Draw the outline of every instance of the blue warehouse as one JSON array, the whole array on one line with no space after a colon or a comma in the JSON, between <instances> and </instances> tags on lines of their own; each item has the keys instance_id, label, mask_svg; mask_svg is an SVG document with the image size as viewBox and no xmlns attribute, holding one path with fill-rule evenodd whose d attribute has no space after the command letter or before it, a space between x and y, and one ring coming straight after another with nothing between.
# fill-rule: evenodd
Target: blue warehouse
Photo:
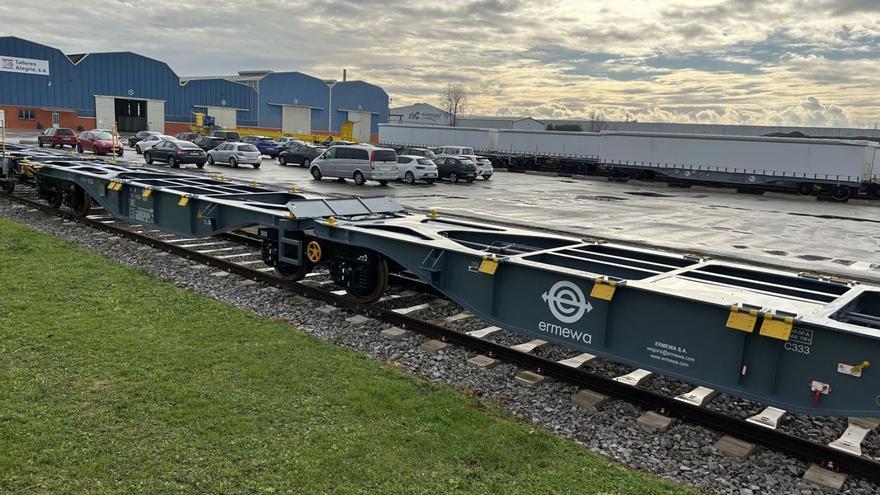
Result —
<instances>
[{"instance_id":1,"label":"blue warehouse","mask_svg":"<svg viewBox=\"0 0 880 495\"><path fill-rule=\"evenodd\" d=\"M203 113L214 117L217 124L225 128L247 128L295 134L338 134L344 123L351 122L353 136L362 141L376 140L379 123L388 120L388 95L382 88L364 82L324 80L298 72L252 71L226 77L179 77L166 63L130 52L66 54L55 48L15 37L0 37L0 109L4 109L8 128L35 129L54 125L77 129L110 128L115 122L121 132L152 130L168 133L183 132L193 123L195 113Z\"/></svg>"}]
</instances>

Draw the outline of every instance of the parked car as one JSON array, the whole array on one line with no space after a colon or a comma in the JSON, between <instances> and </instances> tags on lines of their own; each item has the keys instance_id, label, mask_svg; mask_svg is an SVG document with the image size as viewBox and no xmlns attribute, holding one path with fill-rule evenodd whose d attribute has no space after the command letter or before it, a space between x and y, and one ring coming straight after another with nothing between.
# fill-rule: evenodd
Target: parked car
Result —
<instances>
[{"instance_id":1,"label":"parked car","mask_svg":"<svg viewBox=\"0 0 880 495\"><path fill-rule=\"evenodd\" d=\"M85 151L91 151L97 155L103 155L114 152L119 156L123 156L124 150L122 143L110 133L101 131L97 132L93 131L86 131L79 135L77 143L77 151L81 153Z\"/></svg>"},{"instance_id":2,"label":"parked car","mask_svg":"<svg viewBox=\"0 0 880 495\"><path fill-rule=\"evenodd\" d=\"M445 157L439 157L435 162L438 169L438 174L439 178L445 178L454 183L464 180L471 183L477 176L477 168L474 162L465 156L451 157L447 156Z\"/></svg>"},{"instance_id":3,"label":"parked car","mask_svg":"<svg viewBox=\"0 0 880 495\"><path fill-rule=\"evenodd\" d=\"M439 157L455 157L462 156L466 157L476 164L477 168L477 176L487 179L491 177L494 173L494 169L490 161L486 159L481 160L475 153L474 148L462 146L454 146L446 145L434 149L435 154Z\"/></svg>"},{"instance_id":4,"label":"parked car","mask_svg":"<svg viewBox=\"0 0 880 495\"><path fill-rule=\"evenodd\" d=\"M356 185L362 185L368 180L378 181L382 185L386 185L389 181L397 179L397 154L392 148L370 148L354 145L330 147L311 163L310 172L314 180L319 180L323 177L336 177L343 181L348 178L353 179Z\"/></svg>"},{"instance_id":5,"label":"parked car","mask_svg":"<svg viewBox=\"0 0 880 495\"><path fill-rule=\"evenodd\" d=\"M144 152L144 157L147 164L151 164L155 161L160 161L168 163L171 168L179 168L183 164L195 164L199 169L203 168L207 158L206 152L190 141L176 140L164 140L153 146Z\"/></svg>"},{"instance_id":6,"label":"parked car","mask_svg":"<svg viewBox=\"0 0 880 495\"><path fill-rule=\"evenodd\" d=\"M278 160L280 165L296 164L308 168L313 160L322 154L326 148L303 144L292 144L285 150L279 151Z\"/></svg>"},{"instance_id":7,"label":"parked car","mask_svg":"<svg viewBox=\"0 0 880 495\"><path fill-rule=\"evenodd\" d=\"M250 143L236 142L226 142L207 152L207 161L210 166L216 163L228 163L231 167L236 168L240 164L251 164L255 169L260 167L262 160L261 156L262 154L256 146Z\"/></svg>"},{"instance_id":8,"label":"parked car","mask_svg":"<svg viewBox=\"0 0 880 495\"><path fill-rule=\"evenodd\" d=\"M224 138L212 136L202 136L195 139L193 142L206 152L226 142Z\"/></svg>"},{"instance_id":9,"label":"parked car","mask_svg":"<svg viewBox=\"0 0 880 495\"><path fill-rule=\"evenodd\" d=\"M51 127L44 130L38 137L38 145L42 147L47 144L54 148L67 146L76 147L78 139L76 134L71 128L59 128Z\"/></svg>"},{"instance_id":10,"label":"parked car","mask_svg":"<svg viewBox=\"0 0 880 495\"><path fill-rule=\"evenodd\" d=\"M480 156L476 156L477 161L476 163L478 170L478 176L483 178L485 180L489 180L494 174L494 168L492 162L488 158Z\"/></svg>"},{"instance_id":11,"label":"parked car","mask_svg":"<svg viewBox=\"0 0 880 495\"><path fill-rule=\"evenodd\" d=\"M128 142L130 147L134 147L136 143L152 135L161 135L161 133L156 131L138 131L134 136L130 136Z\"/></svg>"},{"instance_id":12,"label":"parked car","mask_svg":"<svg viewBox=\"0 0 880 495\"><path fill-rule=\"evenodd\" d=\"M254 145L263 155L266 155L272 158L276 158L279 153L278 146L274 141L267 137L259 136L246 136L240 141L242 142Z\"/></svg>"},{"instance_id":13,"label":"parked car","mask_svg":"<svg viewBox=\"0 0 880 495\"><path fill-rule=\"evenodd\" d=\"M179 140L184 141L195 142L193 141L201 136L199 133L186 132L175 134L175 138Z\"/></svg>"},{"instance_id":14,"label":"parked car","mask_svg":"<svg viewBox=\"0 0 880 495\"><path fill-rule=\"evenodd\" d=\"M405 148L399 152L399 155L412 155L424 157L433 160L437 158L437 156L432 150L425 148Z\"/></svg>"},{"instance_id":15,"label":"parked car","mask_svg":"<svg viewBox=\"0 0 880 495\"><path fill-rule=\"evenodd\" d=\"M215 130L210 133L210 136L214 137L218 137L222 138L228 142L241 142L241 137L239 133L235 131L219 130Z\"/></svg>"},{"instance_id":16,"label":"parked car","mask_svg":"<svg viewBox=\"0 0 880 495\"><path fill-rule=\"evenodd\" d=\"M431 159L416 155L398 155L398 178L408 184L412 184L419 180L423 180L430 184L434 182L438 177L438 168Z\"/></svg>"},{"instance_id":17,"label":"parked car","mask_svg":"<svg viewBox=\"0 0 880 495\"><path fill-rule=\"evenodd\" d=\"M173 136L160 134L151 135L144 139L138 142L134 146L136 153L141 154L157 144L162 141L171 140L176 140Z\"/></svg>"},{"instance_id":18,"label":"parked car","mask_svg":"<svg viewBox=\"0 0 880 495\"><path fill-rule=\"evenodd\" d=\"M307 144L302 141L298 139L284 136L285 137L280 137L273 139L279 147L287 147L293 144Z\"/></svg>"}]
</instances>

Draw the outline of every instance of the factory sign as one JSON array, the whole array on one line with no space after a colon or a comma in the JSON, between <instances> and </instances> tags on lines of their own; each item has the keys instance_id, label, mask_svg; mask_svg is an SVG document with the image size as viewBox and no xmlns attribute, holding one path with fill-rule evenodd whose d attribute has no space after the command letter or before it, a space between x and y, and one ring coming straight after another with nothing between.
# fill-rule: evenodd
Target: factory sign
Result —
<instances>
[{"instance_id":1,"label":"factory sign","mask_svg":"<svg viewBox=\"0 0 880 495\"><path fill-rule=\"evenodd\" d=\"M31 74L49 76L49 61L43 60L5 56L0 55L0 71L9 72Z\"/></svg>"}]
</instances>

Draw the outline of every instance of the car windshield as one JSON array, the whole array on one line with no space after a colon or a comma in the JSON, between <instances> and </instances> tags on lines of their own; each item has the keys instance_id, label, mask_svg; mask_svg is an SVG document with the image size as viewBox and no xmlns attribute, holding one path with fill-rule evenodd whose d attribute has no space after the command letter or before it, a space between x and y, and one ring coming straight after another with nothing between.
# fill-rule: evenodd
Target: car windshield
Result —
<instances>
[{"instance_id":1,"label":"car windshield","mask_svg":"<svg viewBox=\"0 0 880 495\"><path fill-rule=\"evenodd\" d=\"M424 165L434 165L433 161L429 159L425 158L421 158L417 160L419 164Z\"/></svg>"},{"instance_id":2,"label":"car windshield","mask_svg":"<svg viewBox=\"0 0 880 495\"><path fill-rule=\"evenodd\" d=\"M58 135L74 135L74 132L70 129L65 128L61 128L56 131L57 136Z\"/></svg>"},{"instance_id":3,"label":"car windshield","mask_svg":"<svg viewBox=\"0 0 880 495\"><path fill-rule=\"evenodd\" d=\"M178 142L178 146L183 149L200 149L193 143L184 141L179 143Z\"/></svg>"},{"instance_id":4,"label":"car windshield","mask_svg":"<svg viewBox=\"0 0 880 495\"><path fill-rule=\"evenodd\" d=\"M474 149L472 148L462 148L461 150L461 154L464 155L473 155L474 153Z\"/></svg>"},{"instance_id":5,"label":"car windshield","mask_svg":"<svg viewBox=\"0 0 880 495\"><path fill-rule=\"evenodd\" d=\"M249 144L245 144L247 145L241 145L236 148L240 151L249 152L255 152L259 150L254 146Z\"/></svg>"},{"instance_id":6,"label":"car windshield","mask_svg":"<svg viewBox=\"0 0 880 495\"><path fill-rule=\"evenodd\" d=\"M113 137L110 133L106 132L98 132L96 133L95 134L95 138L99 140L111 140L114 138Z\"/></svg>"}]
</instances>

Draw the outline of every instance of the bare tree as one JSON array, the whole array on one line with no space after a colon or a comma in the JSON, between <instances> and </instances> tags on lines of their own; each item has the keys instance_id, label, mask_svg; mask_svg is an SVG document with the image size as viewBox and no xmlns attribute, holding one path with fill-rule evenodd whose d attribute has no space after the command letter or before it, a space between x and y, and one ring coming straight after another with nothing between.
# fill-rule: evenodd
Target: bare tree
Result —
<instances>
[{"instance_id":1,"label":"bare tree","mask_svg":"<svg viewBox=\"0 0 880 495\"><path fill-rule=\"evenodd\" d=\"M448 115L451 126L455 126L459 116L463 114L468 106L469 100L468 94L463 84L450 82L445 89L442 95L442 101L444 108Z\"/></svg>"}]
</instances>

